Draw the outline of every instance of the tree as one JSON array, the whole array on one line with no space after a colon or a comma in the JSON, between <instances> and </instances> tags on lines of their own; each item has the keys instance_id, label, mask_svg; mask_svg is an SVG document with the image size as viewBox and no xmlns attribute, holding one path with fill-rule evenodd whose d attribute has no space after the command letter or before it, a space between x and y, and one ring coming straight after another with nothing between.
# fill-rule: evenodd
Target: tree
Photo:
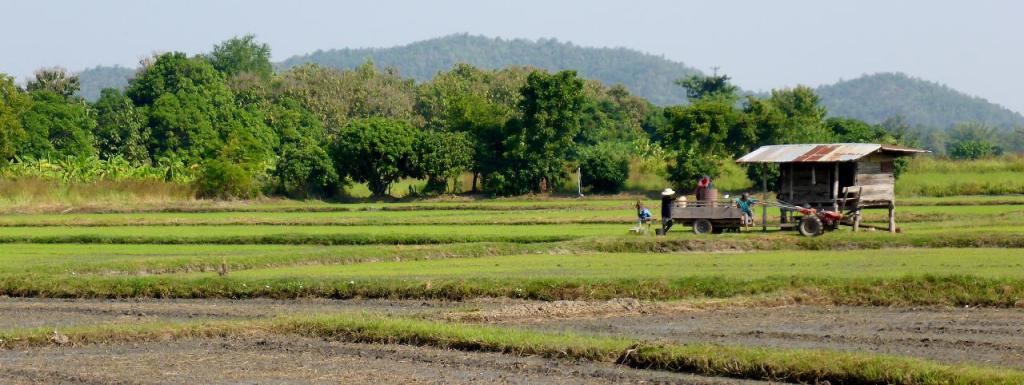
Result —
<instances>
[{"instance_id":1,"label":"tree","mask_svg":"<svg viewBox=\"0 0 1024 385\"><path fill-rule=\"evenodd\" d=\"M775 144L828 143L834 141L834 134L823 124L826 113L825 109L820 106L818 97L813 90L805 86L800 86L790 89L772 90L770 98L760 99L749 98L746 112L749 116L749 124L753 125L757 133L757 137L760 145Z\"/></svg>"},{"instance_id":2,"label":"tree","mask_svg":"<svg viewBox=\"0 0 1024 385\"><path fill-rule=\"evenodd\" d=\"M29 92L47 90L66 98L70 97L81 89L78 75L71 75L63 68L58 67L38 69L35 73L35 79L27 81L26 88Z\"/></svg>"},{"instance_id":3,"label":"tree","mask_svg":"<svg viewBox=\"0 0 1024 385\"><path fill-rule=\"evenodd\" d=\"M257 42L253 34L247 34L241 37L234 37L214 46L213 50L209 55L209 60L215 69L229 76L233 76L248 72L255 74L263 79L269 79L273 74L273 67L270 60L271 52L269 45Z\"/></svg>"},{"instance_id":4,"label":"tree","mask_svg":"<svg viewBox=\"0 0 1024 385\"><path fill-rule=\"evenodd\" d=\"M725 75L717 76L692 75L688 77L676 80L676 84L686 89L686 93L687 97L691 102L700 99L706 99L710 98L721 99L727 101L736 101L738 88L729 82L729 77Z\"/></svg>"},{"instance_id":5,"label":"tree","mask_svg":"<svg viewBox=\"0 0 1024 385\"><path fill-rule=\"evenodd\" d=\"M70 101L61 95L49 90L39 90L31 93L32 99L31 107L23 114L21 123L27 135L27 139L18 151L18 155L29 155L39 158L43 157L88 156L95 154L92 132L97 125L87 105L80 101Z\"/></svg>"},{"instance_id":6,"label":"tree","mask_svg":"<svg viewBox=\"0 0 1024 385\"><path fill-rule=\"evenodd\" d=\"M101 158L108 159L120 156L134 164L149 164L150 158L147 147L151 133L144 113L133 104L131 100L119 90L107 88L101 91L100 97L93 105L96 115L97 124L94 134L97 149Z\"/></svg>"},{"instance_id":7,"label":"tree","mask_svg":"<svg viewBox=\"0 0 1024 385\"><path fill-rule=\"evenodd\" d=\"M417 130L405 121L378 117L354 120L345 125L337 134L331 146L331 156L339 176L347 176L357 182L366 183L374 196L381 197L388 193L390 186L401 178L412 174L413 150L418 134Z\"/></svg>"},{"instance_id":8,"label":"tree","mask_svg":"<svg viewBox=\"0 0 1024 385\"><path fill-rule=\"evenodd\" d=\"M28 137L21 123L21 116L31 107L31 98L15 85L13 77L0 73L0 162L0 167L6 160L15 156L23 141Z\"/></svg>"},{"instance_id":9,"label":"tree","mask_svg":"<svg viewBox=\"0 0 1024 385\"><path fill-rule=\"evenodd\" d=\"M986 141L976 140L965 140L949 144L947 152L952 159L967 159L974 160L996 155L1002 155L1002 149L998 146Z\"/></svg>"},{"instance_id":10,"label":"tree","mask_svg":"<svg viewBox=\"0 0 1024 385\"><path fill-rule=\"evenodd\" d=\"M394 69L390 68L380 71L369 60L353 70L339 71L310 64L294 68L281 75L276 87L276 97L287 96L300 101L304 107L321 119L325 127L333 133L352 119L375 117L384 117L415 122L419 118L414 112L416 92L413 80L401 78Z\"/></svg>"},{"instance_id":11,"label":"tree","mask_svg":"<svg viewBox=\"0 0 1024 385\"><path fill-rule=\"evenodd\" d=\"M467 133L473 145L472 169L474 177L471 190L476 191L478 175L487 175L497 169L504 149L505 134L504 129L510 119L517 116L516 105L521 98L519 91L526 82L527 71L517 68L509 68L497 71L485 71L466 64L458 64L449 71L437 74L431 81L423 84L417 90L416 112L423 118L425 128L433 130Z\"/></svg>"},{"instance_id":12,"label":"tree","mask_svg":"<svg viewBox=\"0 0 1024 385\"><path fill-rule=\"evenodd\" d=\"M850 118L840 118L835 117L827 119L824 123L825 127L835 135L836 140L847 143L869 143L896 144L896 138L881 126L875 126L859 120Z\"/></svg>"},{"instance_id":13,"label":"tree","mask_svg":"<svg viewBox=\"0 0 1024 385\"><path fill-rule=\"evenodd\" d=\"M300 140L283 144L274 173L278 190L288 196L295 198L305 198L310 196L323 197L330 197L337 193L339 186L340 179L328 153L312 139L300 139Z\"/></svg>"},{"instance_id":14,"label":"tree","mask_svg":"<svg viewBox=\"0 0 1024 385\"><path fill-rule=\"evenodd\" d=\"M473 144L466 132L450 132L426 130L421 132L419 137L414 147L414 176L426 178L428 182L425 191L434 192L446 192L449 180L459 177L472 166L473 154Z\"/></svg>"},{"instance_id":15,"label":"tree","mask_svg":"<svg viewBox=\"0 0 1024 385\"><path fill-rule=\"evenodd\" d=\"M582 176L581 181L584 187L589 187L592 192L605 193L616 193L622 190L629 176L629 159L624 148L606 144L583 148L579 153L579 162Z\"/></svg>"},{"instance_id":16,"label":"tree","mask_svg":"<svg viewBox=\"0 0 1024 385\"><path fill-rule=\"evenodd\" d=\"M521 90L522 98L518 105L522 118L511 121L507 126L501 165L487 180L488 189L493 193L515 195L531 192L547 192L548 187L556 185L566 177L567 159L574 146L573 139L580 130L580 115L583 102L583 82L574 71L563 71L553 74L536 71L528 76L527 83Z\"/></svg>"},{"instance_id":17,"label":"tree","mask_svg":"<svg viewBox=\"0 0 1024 385\"><path fill-rule=\"evenodd\" d=\"M232 91L227 87L224 77L203 57L188 58L182 53L167 53L158 56L131 81L126 93L137 105L147 109L152 134L150 153L157 157L181 159L190 164L200 164L201 160L224 156L226 151L231 153L229 161L252 163L246 169L255 170L265 169L278 143L276 135L265 123L257 106L239 106Z\"/></svg>"},{"instance_id":18,"label":"tree","mask_svg":"<svg viewBox=\"0 0 1024 385\"><path fill-rule=\"evenodd\" d=\"M677 186L684 188L694 187L700 177L706 175L713 177L719 176L722 162L726 159L734 156L734 148L728 145L730 138L742 138L745 132L742 123L743 116L731 103L722 99L699 99L689 106L677 106L666 108L664 114L668 121L661 131L661 137L668 148L674 152L675 163L669 167L669 179ZM736 141L742 143L741 139Z\"/></svg>"}]
</instances>

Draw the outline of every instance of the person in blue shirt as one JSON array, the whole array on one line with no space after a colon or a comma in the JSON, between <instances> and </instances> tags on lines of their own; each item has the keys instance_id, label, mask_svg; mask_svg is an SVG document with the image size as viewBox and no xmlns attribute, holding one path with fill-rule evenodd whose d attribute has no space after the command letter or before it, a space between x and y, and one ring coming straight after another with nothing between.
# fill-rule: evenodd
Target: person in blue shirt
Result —
<instances>
[{"instance_id":1,"label":"person in blue shirt","mask_svg":"<svg viewBox=\"0 0 1024 385\"><path fill-rule=\"evenodd\" d=\"M635 205L637 210L638 222L638 229L644 229L644 225L652 222L653 218L650 210L647 208L638 200Z\"/></svg>"},{"instance_id":2,"label":"person in blue shirt","mask_svg":"<svg viewBox=\"0 0 1024 385\"><path fill-rule=\"evenodd\" d=\"M753 226L753 218L752 205L755 205L759 201L750 197L749 193L742 193L740 198L736 199L735 202L737 206L742 212L742 219L743 225L749 227Z\"/></svg>"}]
</instances>

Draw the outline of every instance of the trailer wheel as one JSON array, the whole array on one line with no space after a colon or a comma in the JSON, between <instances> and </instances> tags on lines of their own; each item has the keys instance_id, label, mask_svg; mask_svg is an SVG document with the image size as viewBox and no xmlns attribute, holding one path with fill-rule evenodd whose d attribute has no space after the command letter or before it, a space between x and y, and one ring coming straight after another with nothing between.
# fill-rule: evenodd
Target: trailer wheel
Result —
<instances>
[{"instance_id":1,"label":"trailer wheel","mask_svg":"<svg viewBox=\"0 0 1024 385\"><path fill-rule=\"evenodd\" d=\"M714 229L711 222L707 219L696 219L693 224L693 232L696 234L706 234L711 233Z\"/></svg>"},{"instance_id":2,"label":"trailer wheel","mask_svg":"<svg viewBox=\"0 0 1024 385\"><path fill-rule=\"evenodd\" d=\"M819 217L812 215L807 216L803 216L800 221L798 226L798 230L803 236L814 237L822 234L824 230L824 226Z\"/></svg>"}]
</instances>

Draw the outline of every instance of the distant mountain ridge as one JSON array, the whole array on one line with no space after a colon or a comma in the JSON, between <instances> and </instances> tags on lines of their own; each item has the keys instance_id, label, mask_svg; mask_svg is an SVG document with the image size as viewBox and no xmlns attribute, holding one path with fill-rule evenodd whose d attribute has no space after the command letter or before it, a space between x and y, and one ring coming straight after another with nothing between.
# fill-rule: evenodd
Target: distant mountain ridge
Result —
<instances>
[{"instance_id":1,"label":"distant mountain ridge","mask_svg":"<svg viewBox=\"0 0 1024 385\"><path fill-rule=\"evenodd\" d=\"M311 62L327 67L342 69L354 68L369 59L379 66L393 66L404 76L424 81L460 62L491 69L515 65L527 65L548 70L575 69L584 77L596 79L610 85L623 84L632 92L658 105L686 104L685 90L673 83L676 79L701 72L693 67L658 56L626 48L590 48L551 39L506 39L458 34L388 48L371 48L319 50L309 54L291 57L278 64L278 71ZM943 128L962 122L975 121L1006 128L1024 125L1024 115L978 97L968 95L943 85L898 73L879 73L821 86L816 89L830 115L855 118L875 123L897 115L903 116L908 123ZM123 87L135 70L120 67L97 67L81 72L82 90L80 94L91 100L98 96L104 82L110 86Z\"/></svg>"},{"instance_id":2,"label":"distant mountain ridge","mask_svg":"<svg viewBox=\"0 0 1024 385\"><path fill-rule=\"evenodd\" d=\"M698 69L657 56L625 48L590 48L551 39L532 40L491 38L464 34L457 34L389 48L336 49L316 52L287 59L278 67L285 69L308 62L339 69L353 68L371 58L378 66L396 67L403 76L425 81L461 62L488 69L497 69L513 65L531 66L551 71L569 69L576 70L582 77L600 80L610 85L625 84L633 93L643 96L656 105L670 105L685 102L685 91L672 82L679 78L700 73Z\"/></svg>"},{"instance_id":3,"label":"distant mountain ridge","mask_svg":"<svg viewBox=\"0 0 1024 385\"><path fill-rule=\"evenodd\" d=\"M903 116L909 123L933 127L944 128L956 123L965 122L980 122L1004 128L1024 126L1024 116L1000 105L992 103L981 97L971 96L944 85L914 77L901 73L877 73L818 87L816 91L830 115L853 117L871 123L878 123L890 117L898 115Z\"/></svg>"}]
</instances>

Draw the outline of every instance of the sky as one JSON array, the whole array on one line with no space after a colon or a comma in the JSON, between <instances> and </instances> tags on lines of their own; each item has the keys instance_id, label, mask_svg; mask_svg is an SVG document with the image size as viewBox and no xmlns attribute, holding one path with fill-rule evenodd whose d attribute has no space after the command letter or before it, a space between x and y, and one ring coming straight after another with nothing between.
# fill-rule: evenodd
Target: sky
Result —
<instances>
[{"instance_id":1,"label":"sky","mask_svg":"<svg viewBox=\"0 0 1024 385\"><path fill-rule=\"evenodd\" d=\"M710 73L715 66L743 88L756 91L802 84L816 86L871 73L894 71L941 83L1024 113L1024 2L985 0L958 1L936 0L761 1L521 0L512 1L398 0L376 1L248 0L208 1L104 0L80 1L33 0L0 0L0 71L23 80L39 67L60 66L75 71L98 65L135 66L139 59L155 52L178 51L197 53L209 51L213 44L249 32L271 45L274 61L320 49L394 46L456 33L508 38L554 38L584 46L632 48L686 63Z\"/></svg>"}]
</instances>

